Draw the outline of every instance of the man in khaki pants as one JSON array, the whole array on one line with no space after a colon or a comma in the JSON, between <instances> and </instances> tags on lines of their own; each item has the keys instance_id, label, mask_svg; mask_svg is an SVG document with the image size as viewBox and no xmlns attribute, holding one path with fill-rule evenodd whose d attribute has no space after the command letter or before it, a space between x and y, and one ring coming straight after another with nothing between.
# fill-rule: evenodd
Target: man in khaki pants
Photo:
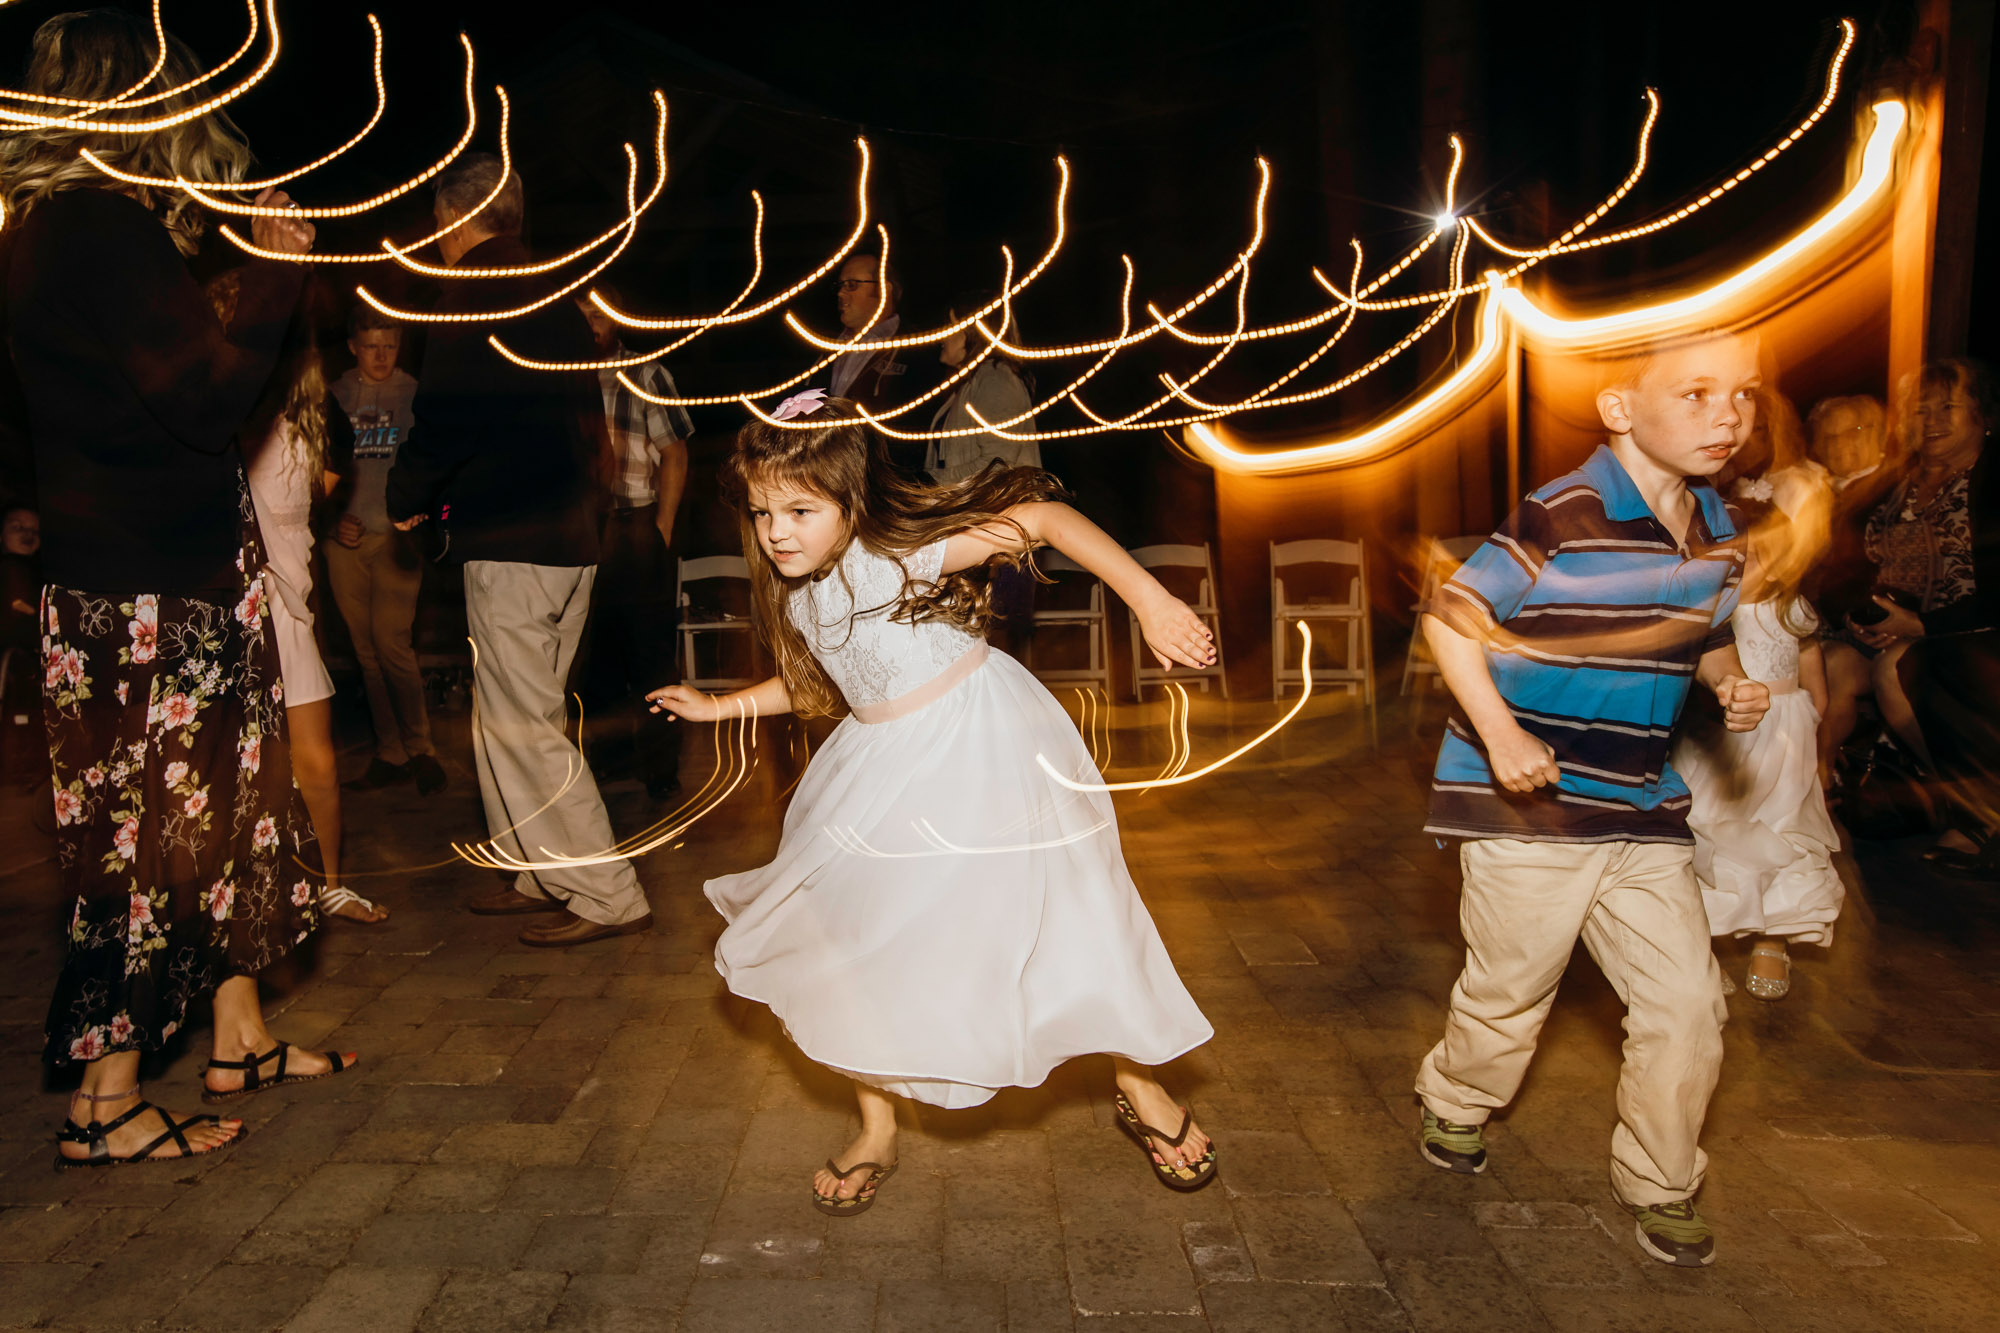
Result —
<instances>
[{"instance_id":1,"label":"man in khaki pants","mask_svg":"<svg viewBox=\"0 0 2000 1333\"><path fill-rule=\"evenodd\" d=\"M582 634L598 559L596 519L606 443L596 377L526 370L502 358L486 341L490 333L538 361L575 362L591 359L592 338L580 312L567 299L544 303L536 312L504 322L479 320L478 312L525 308L546 296L546 282L523 274L448 285L438 310L461 318L434 326L414 407L415 426L387 481L386 509L399 528L409 529L435 512L444 530L447 557L463 563L468 623L475 650L475 757L491 843L503 855L531 864L512 883L469 904L482 915L552 914L521 932L524 944L559 947L651 929L652 914L629 861L615 855L613 834L593 776L566 735L565 680ZM447 264L489 269L525 268L530 256L520 241L521 185L492 154L467 154L439 177L434 213L441 228L457 224L438 241Z\"/></svg>"},{"instance_id":2,"label":"man in khaki pants","mask_svg":"<svg viewBox=\"0 0 2000 1333\"><path fill-rule=\"evenodd\" d=\"M1637 1220L1637 1241L1655 1259L1685 1267L1713 1262L1714 1237L1693 1204L1707 1165L1697 1140L1721 1062L1724 1002L1692 859L1688 789L1667 760L1670 737L1694 681L1711 691L1732 730L1752 730L1770 705L1766 687L1745 679L1731 627L1743 557L1735 514L1707 481L1748 438L1758 385L1757 344L1748 338L1706 335L1633 358L1597 397L1609 439L1578 469L1535 492L1441 590L1422 624L1456 704L1436 765L1428 832L1462 840L1464 969L1453 989L1443 1038L1424 1059L1415 1086L1424 1106L1420 1150L1430 1164L1467 1175L1486 1169L1483 1122L1518 1092L1564 969L1580 936L1629 1010L1610 1167L1614 1193Z\"/></svg>"}]
</instances>

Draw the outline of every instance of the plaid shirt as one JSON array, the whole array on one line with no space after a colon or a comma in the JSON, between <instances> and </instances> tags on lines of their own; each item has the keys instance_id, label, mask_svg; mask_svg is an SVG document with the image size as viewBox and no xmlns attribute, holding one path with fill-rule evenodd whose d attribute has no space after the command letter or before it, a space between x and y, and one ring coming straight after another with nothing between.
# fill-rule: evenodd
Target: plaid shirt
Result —
<instances>
[{"instance_id":1,"label":"plaid shirt","mask_svg":"<svg viewBox=\"0 0 2000 1333\"><path fill-rule=\"evenodd\" d=\"M694 431L683 408L663 406L644 400L620 384L617 371L607 369L598 371L607 427L619 463L612 496L614 507L623 509L657 502L655 485L663 446L673 440L686 441ZM645 391L659 397L679 396L671 375L657 362L649 361L627 369L627 376ZM625 349L620 345L614 354L623 356Z\"/></svg>"}]
</instances>

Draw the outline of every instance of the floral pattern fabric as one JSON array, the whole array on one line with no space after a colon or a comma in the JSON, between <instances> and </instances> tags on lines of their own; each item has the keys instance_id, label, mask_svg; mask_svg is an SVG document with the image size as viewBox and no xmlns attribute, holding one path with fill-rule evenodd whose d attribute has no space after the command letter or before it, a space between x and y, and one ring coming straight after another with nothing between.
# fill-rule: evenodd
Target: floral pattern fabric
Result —
<instances>
[{"instance_id":1,"label":"floral pattern fabric","mask_svg":"<svg viewBox=\"0 0 2000 1333\"><path fill-rule=\"evenodd\" d=\"M57 1062L87 1060L127 1050L156 1050L182 1026L188 1003L231 975L253 975L285 956L316 927L320 856L309 818L291 776L282 686L261 569L264 563L246 489L241 590L234 603L148 593L97 594L51 585L42 595L43 705L52 765L59 875L74 898L66 960L47 1020L48 1057Z\"/></svg>"},{"instance_id":2,"label":"floral pattern fabric","mask_svg":"<svg viewBox=\"0 0 2000 1333\"><path fill-rule=\"evenodd\" d=\"M1913 504L1919 480L1914 472L1901 483L1871 516L1866 533L1866 552L1879 565L1879 583L1919 598L1919 609L1927 612L1971 597L1975 591L1969 471L1958 473L1942 484L1922 507Z\"/></svg>"}]
</instances>

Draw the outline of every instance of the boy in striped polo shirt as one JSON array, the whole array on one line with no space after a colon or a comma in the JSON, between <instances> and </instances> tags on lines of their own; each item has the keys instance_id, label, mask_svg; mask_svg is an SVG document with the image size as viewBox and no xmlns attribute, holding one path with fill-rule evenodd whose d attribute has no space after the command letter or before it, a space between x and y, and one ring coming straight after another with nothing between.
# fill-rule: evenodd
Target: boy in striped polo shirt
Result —
<instances>
[{"instance_id":1,"label":"boy in striped polo shirt","mask_svg":"<svg viewBox=\"0 0 2000 1333\"><path fill-rule=\"evenodd\" d=\"M1689 791L1668 762L1668 741L1692 686L1713 692L1731 730L1752 730L1769 706L1768 689L1745 678L1730 625L1744 555L1734 515L1708 481L1750 435L1759 380L1755 338L1708 334L1636 357L1596 398L1609 438L1580 468L1533 493L1436 596L1423 627L1456 704L1437 762L1428 832L1460 840L1466 966L1453 989L1444 1037L1424 1060L1415 1086L1424 1106L1421 1151L1433 1165L1467 1174L1484 1170L1483 1121L1515 1096L1579 935L1629 1009L1610 1164L1614 1192L1638 1220L1639 1243L1658 1260L1688 1267L1713 1262L1713 1236L1691 1202L1707 1166L1697 1140L1721 1062L1724 1006L1686 825Z\"/></svg>"}]
</instances>

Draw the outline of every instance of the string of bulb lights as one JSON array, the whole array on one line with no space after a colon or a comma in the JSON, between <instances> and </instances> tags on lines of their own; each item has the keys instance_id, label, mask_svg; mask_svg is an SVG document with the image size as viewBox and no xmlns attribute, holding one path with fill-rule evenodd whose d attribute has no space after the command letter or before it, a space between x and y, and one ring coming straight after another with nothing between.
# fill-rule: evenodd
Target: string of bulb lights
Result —
<instances>
[{"instance_id":1,"label":"string of bulb lights","mask_svg":"<svg viewBox=\"0 0 2000 1333\"><path fill-rule=\"evenodd\" d=\"M765 200L753 190L750 279L727 305L706 315L649 315L617 306L589 287L628 251L668 182L668 99L656 90L653 181L641 197L639 153L628 142L624 214L586 243L545 260L511 266L447 267L420 260L415 253L470 222L499 196L498 186L472 211L411 242L383 239L377 251L286 256L324 264L391 263L424 276L453 281L541 276L598 258L530 304L495 310L440 313L395 307L359 283L356 297L392 318L413 323L504 323L576 294L626 330L676 334L663 346L591 361L549 362L523 356L495 332L488 339L498 354L527 369L551 372L613 370L628 389L649 402L684 407L736 404L775 429L815 429L809 418L777 421L763 405L813 378L843 354L930 346L963 334L970 353L944 382L916 399L868 417L886 436L915 442L986 433L1021 441L1059 440L1134 430L1182 429L1192 450L1221 466L1287 471L1291 462L1259 463L1210 427L1236 414L1330 398L1393 363L1447 322L1468 297L1480 302L1474 351L1428 398L1463 390L1467 367L1491 359L1500 317L1552 337L1575 331L1537 308L1517 286L1522 275L1559 257L1640 239L1681 223L1725 198L1801 141L1831 113L1856 37L1855 24L1844 19L1819 99L1801 121L1754 159L1700 195L1644 222L1606 233L1593 230L1643 179L1663 104L1649 88L1632 169L1607 196L1554 238L1536 245L1504 240L1456 204L1466 145L1453 135L1443 208L1418 240L1369 277L1358 244L1345 288L1314 266L1309 275L1329 302L1301 318L1257 326L1247 319L1254 266L1266 233L1273 170L1260 157L1248 238L1218 275L1171 310L1149 299L1134 320L1135 266L1125 255L1117 332L1109 337L1036 347L1018 341L1012 307L1046 276L1065 246L1072 165L1058 156L1052 237L1034 263L1018 271L1012 249L1001 247L1002 280L995 298L935 329L877 339L869 335L886 313L886 283L871 320L851 338L827 338L785 306L845 263L872 229L879 241L880 274L886 277L890 236L869 211L870 145L858 139L854 225L826 260L762 300L752 300L765 275ZM145 93L167 64L161 6L154 0L151 17L159 54L145 80L101 102L0 89L0 132L40 128L115 135L149 134L222 109L264 80L278 62L283 43L274 0L245 0L247 35L230 57L169 88ZM346 204L275 207L242 201L251 193L301 179L356 150L376 130L387 108L382 24L368 14L374 108L362 127L339 145L300 166L256 181L206 182L128 173L85 146L79 154L95 168L120 183L180 191L220 215L355 218L407 195L449 168L471 145L479 124L473 46L463 33L465 129L444 154L412 177L369 198ZM785 328L818 355L804 371L773 384L709 395L655 395L631 381L626 370L681 349L717 329L740 326L779 312ZM1064 385L1011 418L953 428L909 430L896 423L961 382L994 354L1032 362L1090 358ZM1155 374L1163 392L1130 411L1100 411L1082 393L1116 358L1160 337L1216 350L1187 375ZM1333 330L1287 369L1247 395L1230 402L1211 401L1195 391L1244 344L1290 337L1331 325ZM1416 310L1423 316L1359 367L1323 383L1310 383L1310 372L1353 331L1358 316ZM1390 295L1387 290L1445 238L1451 239L1447 287ZM261 39L263 58L223 88L177 109L147 116L139 109L189 99L248 60ZM1191 328L1189 319L1233 289L1233 317L1224 329ZM511 111L505 90L497 87L500 157L511 168ZM1027 424L1067 404L1081 423L1037 430ZM1901 131L1900 102L1877 105L1877 133ZM1474 243L1507 263L1468 277ZM1349 461L1365 451L1345 448L1301 454L1321 464ZM247 254L267 254L226 224L219 233ZM1413 420L1407 407L1390 420ZM1372 426L1341 443L1370 436Z\"/></svg>"}]
</instances>

